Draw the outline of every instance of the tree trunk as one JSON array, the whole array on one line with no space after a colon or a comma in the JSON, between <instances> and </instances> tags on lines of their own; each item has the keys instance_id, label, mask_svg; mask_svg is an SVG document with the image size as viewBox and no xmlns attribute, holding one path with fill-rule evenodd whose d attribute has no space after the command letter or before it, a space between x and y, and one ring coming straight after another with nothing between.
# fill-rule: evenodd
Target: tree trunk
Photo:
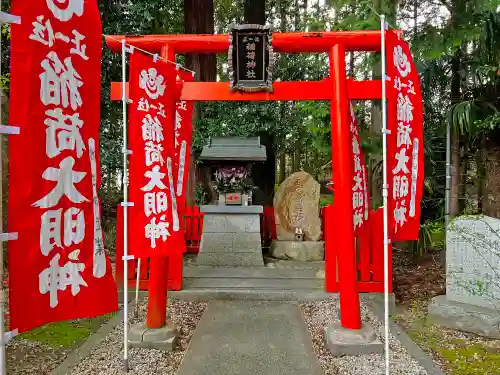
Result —
<instances>
[{"instance_id":1,"label":"tree trunk","mask_svg":"<svg viewBox=\"0 0 500 375\"><path fill-rule=\"evenodd\" d=\"M485 192L483 202L483 206L484 214L496 218L500 218L500 149L498 139L499 135L497 131L495 136L494 134L489 135L489 139L484 146L485 148L484 152L486 156L485 161Z\"/></svg>"},{"instance_id":2,"label":"tree trunk","mask_svg":"<svg viewBox=\"0 0 500 375\"><path fill-rule=\"evenodd\" d=\"M262 196L263 205L273 205L274 186L276 179L276 141L274 135L269 132L261 132L260 134L261 144L266 147L267 159L259 168L259 173L253 175L254 181L259 188ZM264 0L244 0L244 20L246 24L252 24L265 25L266 19L265 9L266 1Z\"/></svg>"},{"instance_id":3,"label":"tree trunk","mask_svg":"<svg viewBox=\"0 0 500 375\"><path fill-rule=\"evenodd\" d=\"M279 182L280 184L285 180L286 176L286 150L283 142L283 147L280 153L279 164Z\"/></svg>"},{"instance_id":4,"label":"tree trunk","mask_svg":"<svg viewBox=\"0 0 500 375\"><path fill-rule=\"evenodd\" d=\"M301 156L300 143L300 139L296 141L294 149L294 159L293 172L296 172L300 170L301 163Z\"/></svg>"},{"instance_id":5,"label":"tree trunk","mask_svg":"<svg viewBox=\"0 0 500 375\"><path fill-rule=\"evenodd\" d=\"M266 20L265 10L266 6L265 7L266 0L244 0L244 17L245 23L250 24L255 24L264 25Z\"/></svg>"},{"instance_id":6,"label":"tree trunk","mask_svg":"<svg viewBox=\"0 0 500 375\"><path fill-rule=\"evenodd\" d=\"M452 217L459 215L460 211L459 194L460 180L460 134L458 129L452 129L451 156L451 166L450 213ZM451 66L451 72L452 76L450 96L452 105L461 101L461 79L459 73L461 62L460 50L457 51L452 59Z\"/></svg>"},{"instance_id":7,"label":"tree trunk","mask_svg":"<svg viewBox=\"0 0 500 375\"><path fill-rule=\"evenodd\" d=\"M214 7L213 0L184 0L184 10L185 34L214 34ZM194 70L198 81L209 82L215 81L217 72L216 65L216 56L213 54L186 54L186 64L188 68Z\"/></svg>"},{"instance_id":8,"label":"tree trunk","mask_svg":"<svg viewBox=\"0 0 500 375\"><path fill-rule=\"evenodd\" d=\"M286 176L286 168L287 170L286 161L286 137L283 137L281 143L279 162L279 174L278 181L280 184L285 180ZM286 32L286 25L287 27L286 18L286 4L284 0L279 0L278 4L279 8L280 20L280 32ZM280 102L280 120L283 124L287 115L287 102ZM286 60L282 56L279 60L279 63L283 71L286 67Z\"/></svg>"},{"instance_id":9,"label":"tree trunk","mask_svg":"<svg viewBox=\"0 0 500 375\"><path fill-rule=\"evenodd\" d=\"M467 191L468 175L469 159L467 143L462 145L461 152L460 169L459 176L460 180L459 191L459 212L464 212L467 208L468 198Z\"/></svg>"},{"instance_id":10,"label":"tree trunk","mask_svg":"<svg viewBox=\"0 0 500 375\"><path fill-rule=\"evenodd\" d=\"M460 145L461 135L458 128L452 129L451 166L451 174L452 172L450 195L451 195L450 204L450 214L452 217L460 214L460 204L459 200L460 188ZM451 78L450 97L452 106L460 102L462 98L461 95L461 80L460 71L462 67L462 45L456 49L456 50L451 62ZM463 7L462 0L452 0L450 10L450 22L453 29L458 29L460 25L459 17L463 12Z\"/></svg>"},{"instance_id":11,"label":"tree trunk","mask_svg":"<svg viewBox=\"0 0 500 375\"><path fill-rule=\"evenodd\" d=\"M213 0L184 0L184 25L186 34L214 34L214 7ZM196 81L216 81L217 71L216 56L204 54L186 54L186 67L196 72ZM195 198L197 181L196 170L196 163L194 150L192 147L191 152L191 160L189 170L189 186L186 192L187 203L192 204ZM196 103L193 113L193 133L195 130L196 121L202 116L202 103Z\"/></svg>"},{"instance_id":12,"label":"tree trunk","mask_svg":"<svg viewBox=\"0 0 500 375\"><path fill-rule=\"evenodd\" d=\"M485 139L484 134L481 138L481 141L477 148L476 153L477 179L476 177L478 213L484 213L485 201L486 193L485 189L486 177L485 163L486 161L484 157L485 155Z\"/></svg>"}]
</instances>

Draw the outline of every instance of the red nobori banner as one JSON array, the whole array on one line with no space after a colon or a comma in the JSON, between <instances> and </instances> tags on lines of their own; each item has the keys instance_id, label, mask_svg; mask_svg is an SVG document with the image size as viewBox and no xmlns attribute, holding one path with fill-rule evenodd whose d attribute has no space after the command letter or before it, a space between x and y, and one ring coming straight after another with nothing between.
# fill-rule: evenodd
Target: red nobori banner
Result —
<instances>
[{"instance_id":1,"label":"red nobori banner","mask_svg":"<svg viewBox=\"0 0 500 375\"><path fill-rule=\"evenodd\" d=\"M193 101L178 101L176 104L175 131L174 140L175 146L176 186L176 195L178 204L178 208L180 217L184 216L186 201L186 192L189 176L192 138L192 123ZM178 79L184 82L190 82L194 80L193 74L184 71L178 71ZM179 241L179 245L175 250L182 252L186 252L186 245L185 240ZM184 220L181 220L181 232L184 236Z\"/></svg>"},{"instance_id":2,"label":"red nobori banner","mask_svg":"<svg viewBox=\"0 0 500 375\"><path fill-rule=\"evenodd\" d=\"M134 51L130 60L130 97L133 102L130 106L129 147L133 152L130 158L129 176L130 184L130 201L135 205L129 209L130 215L129 228L137 228L130 237L130 254L136 257L167 256L179 239L179 235L182 234L175 190L176 181L174 153L174 114L169 103L173 101L173 87L175 87L175 66Z\"/></svg>"},{"instance_id":3,"label":"red nobori banner","mask_svg":"<svg viewBox=\"0 0 500 375\"><path fill-rule=\"evenodd\" d=\"M186 192L189 175L190 162L192 138L192 125L193 101L178 101L176 105L175 138L175 149L176 155L177 175L176 195L178 198L178 206L184 211L186 199ZM185 82L189 82L195 80L190 72L180 71L178 74L180 79Z\"/></svg>"},{"instance_id":4,"label":"red nobori banner","mask_svg":"<svg viewBox=\"0 0 500 375\"><path fill-rule=\"evenodd\" d=\"M417 240L420 228L420 207L424 178L423 109L419 75L414 64L408 44L403 40L399 38L396 32L388 31L387 36L387 73L389 78L387 82L388 106L388 128L391 132L387 136L388 144L387 148L389 196L388 203L391 234L391 241Z\"/></svg>"},{"instance_id":5,"label":"red nobori banner","mask_svg":"<svg viewBox=\"0 0 500 375\"><path fill-rule=\"evenodd\" d=\"M9 273L11 328L22 332L49 322L95 316L115 311L118 307L117 292L110 263L105 253L101 228L100 205L97 193L100 185L99 144L102 35L100 18L97 1L70 0L64 3L54 0L12 0L11 12L22 17L22 25L11 25L11 76L10 123L21 127L20 135L12 136L9 141L9 232L18 232L18 240L9 242Z\"/></svg>"},{"instance_id":6,"label":"red nobori banner","mask_svg":"<svg viewBox=\"0 0 500 375\"><path fill-rule=\"evenodd\" d=\"M353 214L354 234L356 235L368 219L370 204L368 192L367 175L367 168L361 146L359 131L359 127L355 117L354 108L350 102L349 120L353 154L353 179L352 194Z\"/></svg>"}]
</instances>

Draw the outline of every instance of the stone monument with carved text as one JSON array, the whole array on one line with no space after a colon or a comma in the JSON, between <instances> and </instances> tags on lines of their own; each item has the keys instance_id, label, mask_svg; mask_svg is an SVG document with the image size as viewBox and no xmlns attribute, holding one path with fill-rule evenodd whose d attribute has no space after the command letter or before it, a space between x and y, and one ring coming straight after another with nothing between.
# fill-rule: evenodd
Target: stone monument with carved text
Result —
<instances>
[{"instance_id":1,"label":"stone monument with carved text","mask_svg":"<svg viewBox=\"0 0 500 375\"><path fill-rule=\"evenodd\" d=\"M446 238L446 295L434 297L429 306L429 317L436 322L447 327L475 333L487 337L500 338L500 219L484 216L458 217L449 225Z\"/></svg>"},{"instance_id":2,"label":"stone monument with carved text","mask_svg":"<svg viewBox=\"0 0 500 375\"><path fill-rule=\"evenodd\" d=\"M324 242L320 240L322 232L319 203L320 193L320 184L308 173L300 171L289 176L280 186L274 198L274 205L277 239L271 244L271 252L274 257L280 259L292 259L302 261L322 261L324 257Z\"/></svg>"}]
</instances>

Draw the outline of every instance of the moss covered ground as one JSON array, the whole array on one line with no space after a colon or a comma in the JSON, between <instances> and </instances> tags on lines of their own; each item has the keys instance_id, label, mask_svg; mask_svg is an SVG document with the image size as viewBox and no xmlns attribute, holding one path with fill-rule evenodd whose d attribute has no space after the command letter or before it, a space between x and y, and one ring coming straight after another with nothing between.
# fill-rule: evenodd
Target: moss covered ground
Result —
<instances>
[{"instance_id":1,"label":"moss covered ground","mask_svg":"<svg viewBox=\"0 0 500 375\"><path fill-rule=\"evenodd\" d=\"M81 319L73 321L66 321L48 324L25 333L19 336L19 338L32 341L36 341L49 346L55 349L60 348L68 349L78 346L88 338L91 334L95 332L115 314L113 313L90 319Z\"/></svg>"},{"instance_id":2,"label":"moss covered ground","mask_svg":"<svg viewBox=\"0 0 500 375\"><path fill-rule=\"evenodd\" d=\"M403 326L408 334L416 344L429 353L442 367L446 374L453 375L500 375L500 340L491 340L474 335L451 330L432 324L427 318L425 306L418 304L414 304L402 314L394 316L393 319Z\"/></svg>"}]
</instances>

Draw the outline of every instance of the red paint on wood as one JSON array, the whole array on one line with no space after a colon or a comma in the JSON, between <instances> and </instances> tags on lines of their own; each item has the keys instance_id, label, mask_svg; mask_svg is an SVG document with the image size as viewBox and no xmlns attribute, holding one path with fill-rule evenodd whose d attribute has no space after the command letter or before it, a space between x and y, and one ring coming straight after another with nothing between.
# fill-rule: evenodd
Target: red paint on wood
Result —
<instances>
[{"instance_id":1,"label":"red paint on wood","mask_svg":"<svg viewBox=\"0 0 500 375\"><path fill-rule=\"evenodd\" d=\"M362 282L366 282L370 281L371 272L370 271L371 252L369 219L362 227L359 231L356 241L358 245L359 257L359 261L360 279Z\"/></svg>"},{"instance_id":2,"label":"red paint on wood","mask_svg":"<svg viewBox=\"0 0 500 375\"><path fill-rule=\"evenodd\" d=\"M322 81L276 82L273 83L274 93L246 93L231 91L227 82L185 82L177 85L180 92L180 96L179 100L190 101L269 101L292 100L329 100L332 98L331 85L329 78ZM359 81L351 80L347 80L348 84L348 100L370 100L381 99L381 80L375 80ZM122 100L121 82L111 82L111 100L116 101ZM128 98L128 82L126 89Z\"/></svg>"},{"instance_id":3,"label":"red paint on wood","mask_svg":"<svg viewBox=\"0 0 500 375\"><path fill-rule=\"evenodd\" d=\"M377 282L369 281L367 282L358 282L358 292L361 293L383 293L384 289L384 287L383 282ZM336 282L331 285L331 289L330 293L335 293L339 292L339 287L340 283Z\"/></svg>"},{"instance_id":4,"label":"red paint on wood","mask_svg":"<svg viewBox=\"0 0 500 375\"><path fill-rule=\"evenodd\" d=\"M167 287L168 290L175 290L177 291L182 289L183 261L183 254L182 249L175 249L169 257L168 260L168 269L169 281Z\"/></svg>"},{"instance_id":5,"label":"red paint on wood","mask_svg":"<svg viewBox=\"0 0 500 375\"><path fill-rule=\"evenodd\" d=\"M379 208L378 210L369 212L371 213L370 222L371 241L372 259L372 281L383 282L384 278L384 266L383 261L384 257L383 250L383 208Z\"/></svg>"},{"instance_id":6,"label":"red paint on wood","mask_svg":"<svg viewBox=\"0 0 500 375\"><path fill-rule=\"evenodd\" d=\"M276 231L275 219L274 214L274 208L267 206L263 208L263 212L260 216L260 222L262 243L263 247L270 246L271 242L277 238Z\"/></svg>"},{"instance_id":7,"label":"red paint on wood","mask_svg":"<svg viewBox=\"0 0 500 375\"><path fill-rule=\"evenodd\" d=\"M166 321L167 288L167 257L152 257L150 265L150 274L148 288L148 300L146 324L148 328L161 328L165 325Z\"/></svg>"},{"instance_id":8,"label":"red paint on wood","mask_svg":"<svg viewBox=\"0 0 500 375\"><path fill-rule=\"evenodd\" d=\"M334 208L331 204L322 209L323 216L323 220L325 248L325 291L332 293L338 291L337 284L337 250L335 236Z\"/></svg>"},{"instance_id":9,"label":"red paint on wood","mask_svg":"<svg viewBox=\"0 0 500 375\"><path fill-rule=\"evenodd\" d=\"M272 33L272 44L275 51L285 53L322 52L328 52L334 45L342 44L346 51L379 51L381 44L381 34L379 30L362 30L356 31L313 32L295 33ZM127 36L114 35L106 37L106 41L110 49L116 53L121 52L122 46L121 42L125 37L126 43L153 53L160 53L163 46L169 44L178 54L193 53L226 53L229 48L229 34L201 35L192 34L186 35L153 35Z\"/></svg>"},{"instance_id":10,"label":"red paint on wood","mask_svg":"<svg viewBox=\"0 0 500 375\"><path fill-rule=\"evenodd\" d=\"M201 240L203 220L203 213L201 213L198 206L187 206L185 212L184 221L185 219L185 235L187 251L193 253L199 252L199 248Z\"/></svg>"},{"instance_id":11,"label":"red paint on wood","mask_svg":"<svg viewBox=\"0 0 500 375\"><path fill-rule=\"evenodd\" d=\"M150 258L142 258L141 261L139 273L139 279L141 280L145 280L149 278L149 268Z\"/></svg>"},{"instance_id":12,"label":"red paint on wood","mask_svg":"<svg viewBox=\"0 0 500 375\"><path fill-rule=\"evenodd\" d=\"M166 324L167 312L167 285L168 261L166 257L151 257L149 278L150 280L148 292L148 302L146 323L149 328L161 328ZM161 58L171 61L175 61L175 53L173 48L168 46L163 46L161 50ZM172 96L167 96L165 103L166 110L174 112L176 99ZM167 84L173 80L175 81L175 70L172 64L171 76L167 77ZM168 116L169 123L165 126L174 128L174 116Z\"/></svg>"},{"instance_id":13,"label":"red paint on wood","mask_svg":"<svg viewBox=\"0 0 500 375\"><path fill-rule=\"evenodd\" d=\"M347 329L361 329L361 324L359 295L357 291L357 271L353 224L352 190L351 185L353 179L352 172L352 145L348 117L348 106L345 58L345 48L341 45L335 45L330 52L330 73L332 88L331 115L332 131L332 162L335 200L334 205L336 217L338 214L336 239L339 250L338 254L339 264L338 268L340 285L339 297L340 301L341 325Z\"/></svg>"}]
</instances>

